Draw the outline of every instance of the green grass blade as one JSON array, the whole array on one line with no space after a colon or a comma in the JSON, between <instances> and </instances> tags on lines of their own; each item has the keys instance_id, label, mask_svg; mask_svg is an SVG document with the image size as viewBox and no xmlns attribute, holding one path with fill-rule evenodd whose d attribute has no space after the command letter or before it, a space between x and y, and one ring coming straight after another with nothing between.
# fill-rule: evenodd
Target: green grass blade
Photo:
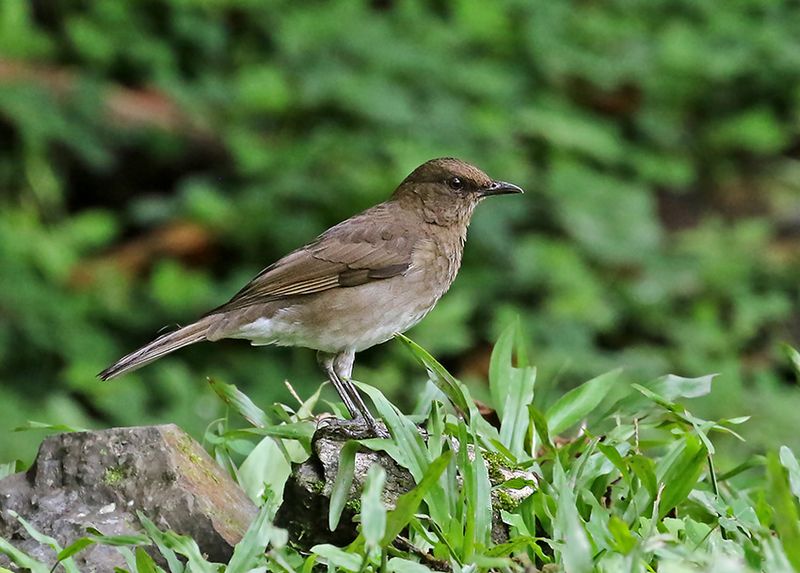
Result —
<instances>
[{"instance_id":1,"label":"green grass blade","mask_svg":"<svg viewBox=\"0 0 800 573\"><path fill-rule=\"evenodd\" d=\"M231 385L219 382L212 378L208 378L207 380L213 391L227 404L254 426L261 428L272 424L264 411L253 403L251 399L239 390L235 385Z\"/></svg>"},{"instance_id":2,"label":"green grass blade","mask_svg":"<svg viewBox=\"0 0 800 573\"><path fill-rule=\"evenodd\" d=\"M163 569L159 567L146 551L140 547L138 547L135 552L135 564L137 573L164 573Z\"/></svg>"},{"instance_id":3,"label":"green grass blade","mask_svg":"<svg viewBox=\"0 0 800 573\"><path fill-rule=\"evenodd\" d=\"M515 323L507 327L501 334L494 346L491 354L489 368L489 386L492 402L500 418L503 418L507 401L506 399L509 395L509 386L511 381L513 365L513 356L515 341L519 325Z\"/></svg>"},{"instance_id":4,"label":"green grass blade","mask_svg":"<svg viewBox=\"0 0 800 573\"><path fill-rule=\"evenodd\" d=\"M51 568L47 565L38 561L12 545L0 536L0 554L6 555L10 560L21 568L32 573L50 573Z\"/></svg>"},{"instance_id":5,"label":"green grass blade","mask_svg":"<svg viewBox=\"0 0 800 573\"><path fill-rule=\"evenodd\" d=\"M389 545L401 532L406 526L414 515L421 502L433 487L438 484L438 480L448 465L452 456L452 452L447 450L430 464L425 474L415 488L399 497L394 510L387 515L386 530L382 543L383 547Z\"/></svg>"},{"instance_id":6,"label":"green grass blade","mask_svg":"<svg viewBox=\"0 0 800 573\"><path fill-rule=\"evenodd\" d=\"M330 531L334 531L338 526L342 512L348 500L353 479L355 464L355 455L361 445L358 441L350 440L344 444L340 451L339 463L331 494L328 519L328 526Z\"/></svg>"},{"instance_id":7,"label":"green grass blade","mask_svg":"<svg viewBox=\"0 0 800 573\"><path fill-rule=\"evenodd\" d=\"M461 384L436 360L427 351L407 337L401 334L398 334L394 336L406 347L422 366L426 368L430 378L436 385L447 397L459 413L468 420L470 419L471 410L470 405L462 390Z\"/></svg>"},{"instance_id":8,"label":"green grass blade","mask_svg":"<svg viewBox=\"0 0 800 573\"><path fill-rule=\"evenodd\" d=\"M386 472L379 464L373 464L368 471L361 498L361 530L368 548L378 547L383 539L386 529L387 511L382 499L383 488L386 480Z\"/></svg>"},{"instance_id":9,"label":"green grass blade","mask_svg":"<svg viewBox=\"0 0 800 573\"><path fill-rule=\"evenodd\" d=\"M786 446L782 446L779 451L779 456L781 463L788 472L789 482L791 491L796 498L800 501L800 466L792 450Z\"/></svg>"},{"instance_id":10,"label":"green grass blade","mask_svg":"<svg viewBox=\"0 0 800 573\"><path fill-rule=\"evenodd\" d=\"M265 552L270 542L270 534L273 528L271 521L272 508L266 504L260 508L258 514L239 543L235 546L233 554L226 569L226 573L246 573L255 567Z\"/></svg>"},{"instance_id":11,"label":"green grass blade","mask_svg":"<svg viewBox=\"0 0 800 573\"><path fill-rule=\"evenodd\" d=\"M506 386L506 398L501 419L500 440L519 460L525 453L525 442L530 425L528 406L533 401L536 376L536 368L527 367L522 369L512 368L507 371L508 382Z\"/></svg>"},{"instance_id":12,"label":"green grass blade","mask_svg":"<svg viewBox=\"0 0 800 573\"><path fill-rule=\"evenodd\" d=\"M548 409L545 416L548 422L549 435L556 435L560 433L581 421L608 397L611 390L618 380L621 370L617 369L601 375L586 382L564 395Z\"/></svg>"},{"instance_id":13,"label":"green grass blade","mask_svg":"<svg viewBox=\"0 0 800 573\"><path fill-rule=\"evenodd\" d=\"M159 530L158 527L141 512L137 512L137 516L145 531L157 546L161 554L166 560L171 573L184 573L185 567L180 561L175 553L170 547L164 533Z\"/></svg>"},{"instance_id":14,"label":"green grass blade","mask_svg":"<svg viewBox=\"0 0 800 573\"><path fill-rule=\"evenodd\" d=\"M773 508L774 524L788 559L795 570L800 572L800 517L785 474L785 470L780 461L779 457L773 451L767 455L767 471L769 499Z\"/></svg>"}]
</instances>

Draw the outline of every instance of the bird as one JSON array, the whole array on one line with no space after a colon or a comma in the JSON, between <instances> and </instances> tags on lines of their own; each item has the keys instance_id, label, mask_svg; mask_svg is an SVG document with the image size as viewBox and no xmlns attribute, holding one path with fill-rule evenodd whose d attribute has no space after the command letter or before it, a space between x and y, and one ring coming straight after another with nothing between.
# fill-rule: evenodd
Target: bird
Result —
<instances>
[{"instance_id":1,"label":"bird","mask_svg":"<svg viewBox=\"0 0 800 573\"><path fill-rule=\"evenodd\" d=\"M106 381L146 365L174 351L198 342L225 339L245 339L253 345L297 346L317 350L317 360L355 423L364 424L373 434L384 435L350 379L356 353L386 341L418 324L432 309L453 283L460 267L469 224L475 208L485 197L523 193L523 189L511 183L492 179L480 169L460 159L448 157L429 160L412 171L397 187L389 199L333 226L306 245L295 250L264 269L227 302L211 310L196 321L161 336L125 356L97 375Z\"/></svg>"}]
</instances>

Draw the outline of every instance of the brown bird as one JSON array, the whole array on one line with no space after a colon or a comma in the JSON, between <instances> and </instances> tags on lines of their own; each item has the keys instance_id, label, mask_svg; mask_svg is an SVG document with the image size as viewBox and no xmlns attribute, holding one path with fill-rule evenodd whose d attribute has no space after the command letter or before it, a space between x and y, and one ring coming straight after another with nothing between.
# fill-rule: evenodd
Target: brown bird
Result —
<instances>
[{"instance_id":1,"label":"brown bird","mask_svg":"<svg viewBox=\"0 0 800 573\"><path fill-rule=\"evenodd\" d=\"M483 171L459 159L441 158L425 162L402 181L389 200L364 211L325 231L311 243L298 249L263 270L233 298L187 326L161 336L123 358L99 374L104 381L141 367L177 349L200 341L230 338L250 340L253 345L299 346L317 350L318 360L353 418L365 422L371 431L381 433L350 379L355 353L386 341L418 323L450 287L460 267L469 222L477 204L488 196L524 192L518 186L489 178Z\"/></svg>"}]
</instances>

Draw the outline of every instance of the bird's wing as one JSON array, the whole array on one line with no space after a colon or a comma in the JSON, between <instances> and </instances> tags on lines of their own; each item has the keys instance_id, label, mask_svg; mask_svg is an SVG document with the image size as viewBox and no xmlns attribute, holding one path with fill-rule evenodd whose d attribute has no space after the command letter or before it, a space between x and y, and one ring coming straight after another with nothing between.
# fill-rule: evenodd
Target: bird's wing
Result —
<instances>
[{"instance_id":1,"label":"bird's wing","mask_svg":"<svg viewBox=\"0 0 800 573\"><path fill-rule=\"evenodd\" d=\"M410 227L396 220L389 209L373 208L330 229L310 244L295 251L263 270L228 302L207 314L212 314L240 309L252 305L292 297L312 294L335 288L347 288L404 274L411 265L411 257L415 241Z\"/></svg>"}]
</instances>

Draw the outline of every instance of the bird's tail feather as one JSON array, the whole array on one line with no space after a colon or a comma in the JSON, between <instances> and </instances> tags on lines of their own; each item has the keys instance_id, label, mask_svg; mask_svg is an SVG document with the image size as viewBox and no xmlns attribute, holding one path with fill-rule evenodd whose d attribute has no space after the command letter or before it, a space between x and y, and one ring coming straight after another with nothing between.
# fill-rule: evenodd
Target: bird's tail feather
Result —
<instances>
[{"instance_id":1,"label":"bird's tail feather","mask_svg":"<svg viewBox=\"0 0 800 573\"><path fill-rule=\"evenodd\" d=\"M178 349L205 339L211 322L211 317L207 317L174 331L163 335L135 351L125 356L109 367L98 374L99 379L108 380L146 365Z\"/></svg>"}]
</instances>

